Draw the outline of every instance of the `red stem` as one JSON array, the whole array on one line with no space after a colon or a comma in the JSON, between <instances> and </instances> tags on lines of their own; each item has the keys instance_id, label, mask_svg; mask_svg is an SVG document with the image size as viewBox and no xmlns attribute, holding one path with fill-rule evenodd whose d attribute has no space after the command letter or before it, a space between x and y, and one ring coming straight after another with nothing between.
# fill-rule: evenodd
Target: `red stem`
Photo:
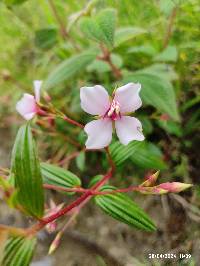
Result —
<instances>
[{"instance_id":1,"label":"red stem","mask_svg":"<svg viewBox=\"0 0 200 266\"><path fill-rule=\"evenodd\" d=\"M47 224L54 221L55 220L64 215L72 209L78 206L82 203L88 198L93 195L94 190L95 190L102 186L108 179L112 177L113 171L113 169L111 169L107 174L88 191L81 196L76 200L64 208L58 211L50 216L45 218L38 223L34 225L30 228L27 230L27 234L34 234L40 230ZM93 192L91 191L92 189L93 191Z\"/></svg>"},{"instance_id":2,"label":"red stem","mask_svg":"<svg viewBox=\"0 0 200 266\"><path fill-rule=\"evenodd\" d=\"M101 43L100 47L103 53L103 56L101 57L96 57L100 60L102 60L108 63L110 66L113 72L114 76L118 79L122 78L122 75L121 70L114 65L111 59L111 55L109 50L102 44Z\"/></svg>"},{"instance_id":3,"label":"red stem","mask_svg":"<svg viewBox=\"0 0 200 266\"><path fill-rule=\"evenodd\" d=\"M87 192L90 190L82 188L81 187L79 188L66 188L61 186L57 186L49 184L43 184L43 186L45 189L49 189L61 191L68 192L73 192L80 193Z\"/></svg>"},{"instance_id":4,"label":"red stem","mask_svg":"<svg viewBox=\"0 0 200 266\"><path fill-rule=\"evenodd\" d=\"M120 189L113 190L109 191L93 191L92 194L95 195L104 195L109 194L120 193L124 193L132 191L139 191L146 190L142 188L144 187L138 186L131 186L131 187Z\"/></svg>"},{"instance_id":5,"label":"red stem","mask_svg":"<svg viewBox=\"0 0 200 266\"><path fill-rule=\"evenodd\" d=\"M91 188L92 189L85 189L81 187L79 188L65 188L60 186L56 186L47 184L45 184L42 186L46 189L50 189L55 190L68 192L83 193L90 192L92 196L93 195L102 195L118 193L124 193L134 191L141 191L145 190L145 187L143 190L143 187L141 186L131 186L127 188L118 189L109 191L98 191Z\"/></svg>"},{"instance_id":6,"label":"red stem","mask_svg":"<svg viewBox=\"0 0 200 266\"><path fill-rule=\"evenodd\" d=\"M85 126L76 121L70 118L65 115L65 116L62 117L64 120L73 125L77 126L81 128L85 128L83 127Z\"/></svg>"}]
</instances>

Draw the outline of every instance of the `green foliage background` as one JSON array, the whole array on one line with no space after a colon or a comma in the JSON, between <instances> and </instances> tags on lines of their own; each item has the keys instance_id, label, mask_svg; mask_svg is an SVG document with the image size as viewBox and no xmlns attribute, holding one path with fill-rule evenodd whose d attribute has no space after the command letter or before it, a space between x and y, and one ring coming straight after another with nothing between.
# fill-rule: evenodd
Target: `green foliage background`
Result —
<instances>
[{"instance_id":1,"label":"green foliage background","mask_svg":"<svg viewBox=\"0 0 200 266\"><path fill-rule=\"evenodd\" d=\"M81 111L79 101L79 88L84 85L95 84L102 84L111 92L114 87L129 81L141 81L143 89L141 95L145 105L136 115L142 120L145 136L149 143L141 148L139 152L141 159L133 158L133 165L153 169L164 169L171 164L174 168L172 175L176 175L176 166L187 161L187 149L193 145L190 137L196 130L199 125L199 111L196 107L199 102L198 84L199 80L199 53L200 47L198 27L200 23L198 12L199 6L196 0L186 1L136 1L132 0L120 1L103 0L87 2L88 1L54 1L54 7L57 13L52 9L51 1L3 1L0 5L0 32L1 40L0 67L1 71L0 92L2 96L1 113L2 122L6 115L14 114L16 101L24 91L32 92L32 80L37 79L45 80L44 86L48 91L57 107L81 121L87 122L90 118ZM105 8L110 8L110 14L102 19L106 26L106 20L107 16L109 27L114 21L110 21L116 14L116 29L115 37L108 34L108 38L113 38L108 41L103 37L100 28L95 30L94 24L98 22L99 12ZM112 52L112 62L123 72L123 78L117 81L114 76L108 63L93 59L100 54L99 42L103 41ZM58 121L57 129L62 135L75 133L72 128ZM53 151L64 143L64 139L55 140L55 145L48 148ZM170 115L169 121L163 121L159 118L162 113ZM170 19L175 9L176 14L169 35ZM69 30L69 35L63 37L60 21L63 27ZM150 153L153 158L144 164L142 158L149 158ZM65 142L67 152L73 149L70 144ZM84 142L85 136L79 135L79 141ZM114 48L111 46L114 38ZM170 152L167 150L170 142ZM187 174L183 171L181 175ZM4 100L9 98L9 102ZM46 140L50 140L46 135ZM165 157L165 162L161 161Z\"/></svg>"},{"instance_id":2,"label":"green foliage background","mask_svg":"<svg viewBox=\"0 0 200 266\"><path fill-rule=\"evenodd\" d=\"M111 153L118 170L114 182L116 186L126 186L130 184L137 184L149 171L162 170L161 175L162 180L199 183L198 174L198 161L199 121L200 111L198 107L200 99L199 87L200 77L200 33L199 0L162 0L158 1L111 0L81 1L64 1L60 0L52 1L37 0L21 1L4 0L0 2L0 126L16 131L16 127L23 122L15 112L15 105L22 93L27 92L32 93L32 80L37 79L44 80L44 89L51 95L53 103L60 109L73 118L86 124L91 118L80 109L79 88L86 85L102 84L111 92L115 87L130 81L139 81L142 85L141 95L144 103L143 107L135 114L142 122L146 139L144 143L140 144L133 142L126 148L118 143L114 137L111 147ZM38 124L36 127L40 156L44 162L47 158L51 163L57 163L83 147L86 137L83 133L62 121L56 120L55 131L46 124ZM81 153L74 162L64 161L63 166L79 176L83 177L84 182L90 182L89 176L93 176L108 168L107 161L102 153ZM99 43L103 44L110 49L112 63L122 72L122 78L118 79L114 76L111 67L105 62L96 58L101 54ZM192 197L194 204L198 206L199 192L198 186L188 195ZM107 16L100 13L106 8ZM162 118L167 116L167 121Z\"/></svg>"}]
</instances>

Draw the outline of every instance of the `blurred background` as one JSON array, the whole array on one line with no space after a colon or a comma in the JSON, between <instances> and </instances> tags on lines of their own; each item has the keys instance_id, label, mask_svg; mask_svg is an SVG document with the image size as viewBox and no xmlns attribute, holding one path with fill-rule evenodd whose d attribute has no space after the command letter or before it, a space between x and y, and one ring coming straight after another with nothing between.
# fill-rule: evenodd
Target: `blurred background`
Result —
<instances>
[{"instance_id":1,"label":"blurred background","mask_svg":"<svg viewBox=\"0 0 200 266\"><path fill-rule=\"evenodd\" d=\"M9 167L12 147L16 133L23 120L16 112L15 105L24 92L33 93L32 81L36 79L45 80L44 90L51 96L54 105L68 115L84 124L92 119L80 109L79 90L83 85L102 84L111 92L115 87L128 81L139 81L147 92L142 95L144 106L135 114L142 122L146 139L143 145L118 167L112 184L122 187L141 183L145 176L160 170L160 182L177 181L196 184L193 188L181 194L162 196L150 196L131 194L135 201L152 217L159 229L153 233L147 233L131 228L108 217L91 202L83 209L72 227L67 231L57 251L47 258L48 246L54 237L43 231L39 236L39 244L32 266L47 265L71 266L136 265L200 265L200 234L199 230L200 218L199 160L200 90L200 4L198 0L98 0L94 1L62 0L5 0L0 2L0 166ZM108 167L104 152L88 153L82 152L86 136L79 130L59 120L52 126L45 120L37 119L34 129L41 160L61 165L81 177L84 184L88 184L92 176L104 173ZM90 30L82 23L85 17L91 18L93 24L98 13L105 8L114 8L116 12L115 40L114 45L110 50L112 63L120 71L120 77L115 76L111 65L101 60L88 58L87 53L94 51L98 56L102 53L98 41L91 37ZM28 225L29 221L17 212L8 208L1 200L0 205L0 223L22 226ZM149 259L150 253L159 254L176 253L177 259ZM56 202L60 202L64 196L49 192ZM179 253L193 255L190 259L179 259ZM78 57L83 53L84 60Z\"/></svg>"}]
</instances>

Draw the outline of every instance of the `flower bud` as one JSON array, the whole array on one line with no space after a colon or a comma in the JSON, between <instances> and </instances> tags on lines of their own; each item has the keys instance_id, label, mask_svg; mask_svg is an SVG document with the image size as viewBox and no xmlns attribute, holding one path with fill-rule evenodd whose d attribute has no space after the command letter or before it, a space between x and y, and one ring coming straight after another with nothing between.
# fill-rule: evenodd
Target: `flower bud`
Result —
<instances>
[{"instance_id":1,"label":"flower bud","mask_svg":"<svg viewBox=\"0 0 200 266\"><path fill-rule=\"evenodd\" d=\"M50 255L51 254L54 252L55 252L55 251L58 247L59 246L62 235L62 232L59 232L56 236L52 243L51 243L48 254Z\"/></svg>"},{"instance_id":2,"label":"flower bud","mask_svg":"<svg viewBox=\"0 0 200 266\"><path fill-rule=\"evenodd\" d=\"M188 184L179 182L166 182L168 183L163 183L157 186L157 188L165 190L168 192L178 193L188 188L193 186L192 184Z\"/></svg>"},{"instance_id":3,"label":"flower bud","mask_svg":"<svg viewBox=\"0 0 200 266\"><path fill-rule=\"evenodd\" d=\"M147 178L148 179L144 181L141 185L141 186L145 187L149 187L155 184L159 175L159 171L158 170L155 174L151 175Z\"/></svg>"},{"instance_id":4,"label":"flower bud","mask_svg":"<svg viewBox=\"0 0 200 266\"><path fill-rule=\"evenodd\" d=\"M151 187L143 186L139 186L138 191L139 191L144 194L149 194L160 195L168 193L178 193L194 185L190 184L189 184L177 182L166 182L168 183L163 183L159 185Z\"/></svg>"}]
</instances>

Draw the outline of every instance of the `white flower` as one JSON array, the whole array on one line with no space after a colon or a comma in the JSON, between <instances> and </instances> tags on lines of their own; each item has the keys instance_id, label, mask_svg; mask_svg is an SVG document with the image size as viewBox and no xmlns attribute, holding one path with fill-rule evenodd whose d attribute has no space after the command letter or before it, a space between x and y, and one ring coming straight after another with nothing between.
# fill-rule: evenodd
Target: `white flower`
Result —
<instances>
[{"instance_id":1,"label":"white flower","mask_svg":"<svg viewBox=\"0 0 200 266\"><path fill-rule=\"evenodd\" d=\"M139 120L133 117L127 115L127 113L133 112L141 107L142 103L139 94L141 87L140 83L129 83L123 86L116 89L111 100L109 96L107 91L101 85L97 85L93 87L82 87L80 90L81 106L84 111L92 115L98 115L99 119L90 122L86 125L84 129L88 136L86 143L86 149L100 149L108 146L112 139L113 124L114 122L117 135L119 139L122 144L127 145L130 141L134 140L143 141L144 137L142 133L142 126Z\"/></svg>"},{"instance_id":2,"label":"white flower","mask_svg":"<svg viewBox=\"0 0 200 266\"><path fill-rule=\"evenodd\" d=\"M38 107L37 103L39 103L40 99L40 91L42 83L42 81L36 80L32 83L34 84L34 88L35 96L32 95L27 93L24 94L21 100L18 101L16 105L16 109L20 114L22 116L27 120L31 120L37 113L38 111Z\"/></svg>"}]
</instances>

